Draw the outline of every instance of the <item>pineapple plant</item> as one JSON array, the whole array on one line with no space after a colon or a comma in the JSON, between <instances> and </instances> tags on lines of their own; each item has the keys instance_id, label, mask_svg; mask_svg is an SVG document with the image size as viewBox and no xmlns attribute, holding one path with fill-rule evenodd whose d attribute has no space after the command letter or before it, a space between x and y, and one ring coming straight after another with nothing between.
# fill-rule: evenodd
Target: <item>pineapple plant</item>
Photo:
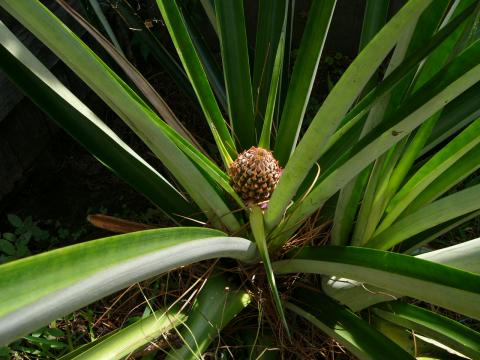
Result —
<instances>
[{"instance_id":1,"label":"pineapple plant","mask_svg":"<svg viewBox=\"0 0 480 360\"><path fill-rule=\"evenodd\" d=\"M188 17L188 8L182 0L157 0L157 5L180 61L171 69L195 94L218 151L209 158L199 146L195 138L136 69L111 43L62 0L57 1L99 41L125 74L118 75L39 1L0 0L0 6L40 39L96 93L147 145L169 172L163 175L138 155L41 64L4 25L0 24L0 68L36 103L96 157L179 223L189 218L195 225L139 231L64 247L0 266L0 345L4 345L56 319L137 282L204 260L218 259L193 287L196 293L154 303L153 314L65 356L78 359L121 359L160 337L177 333L179 346L162 347L156 356L171 359L198 359L213 353L220 358L319 358L320 347L304 353L311 341L303 336L308 322L313 340L323 333L359 359L412 358L434 353L441 357L453 352L472 358L480 358L480 333L458 319L480 320L479 238L437 250L429 245L440 235L480 215L479 150L480 39L478 29L480 6L476 0L410 0L389 19L388 2L367 1L360 52L324 100L308 126L304 125L305 111L337 1L312 1L299 49L290 75L291 35L295 1L260 1L253 59L250 55L242 0L201 2L221 47L222 70L220 78ZM258 337L229 348L222 335L231 323L239 333L253 317ZM457 320L411 303L409 297L456 313ZM249 285L264 277L265 286L254 292ZM263 295L275 310L263 312ZM124 9L128 2L113 2L115 9ZM386 63L386 70L379 76L378 69ZM462 190L454 187L465 180Z\"/></svg>"}]
</instances>

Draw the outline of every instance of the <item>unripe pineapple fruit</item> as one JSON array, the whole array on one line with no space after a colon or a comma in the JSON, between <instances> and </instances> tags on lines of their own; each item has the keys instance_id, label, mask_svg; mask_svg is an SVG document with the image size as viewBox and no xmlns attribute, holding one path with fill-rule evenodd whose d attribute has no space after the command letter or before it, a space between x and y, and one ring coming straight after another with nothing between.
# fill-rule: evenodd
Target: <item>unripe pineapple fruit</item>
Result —
<instances>
[{"instance_id":1,"label":"unripe pineapple fruit","mask_svg":"<svg viewBox=\"0 0 480 360\"><path fill-rule=\"evenodd\" d=\"M237 158L229 167L228 171L234 190L240 195L247 205L267 201L270 197L278 182L282 172L277 160L273 157L272 152L262 148L256 147L251 147L250 149L243 152Z\"/></svg>"}]
</instances>

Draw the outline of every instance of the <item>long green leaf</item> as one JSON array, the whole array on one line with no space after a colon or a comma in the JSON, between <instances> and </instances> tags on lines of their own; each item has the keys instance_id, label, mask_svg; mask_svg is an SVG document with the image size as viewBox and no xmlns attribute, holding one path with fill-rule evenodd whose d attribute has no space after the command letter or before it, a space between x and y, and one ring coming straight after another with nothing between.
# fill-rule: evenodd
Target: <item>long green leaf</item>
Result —
<instances>
[{"instance_id":1,"label":"long green leaf","mask_svg":"<svg viewBox=\"0 0 480 360\"><path fill-rule=\"evenodd\" d=\"M5 264L0 267L0 344L4 345L22 335L103 297L134 283L172 269L206 259L221 257L230 257L245 261L252 261L256 259L256 246L246 239L227 237L220 231L198 228L173 228L149 230L96 240L59 249Z\"/></svg>"},{"instance_id":2,"label":"long green leaf","mask_svg":"<svg viewBox=\"0 0 480 360\"><path fill-rule=\"evenodd\" d=\"M277 103L277 108L276 115L274 120L275 128L278 129L279 121L279 117L283 111L284 105L290 82L290 74L292 67L291 63L292 61L293 32L294 28L295 16L295 8L296 0L290 0L290 1L286 10L285 37L285 45L283 61L283 65L281 81L279 88L279 100Z\"/></svg>"},{"instance_id":3,"label":"long green leaf","mask_svg":"<svg viewBox=\"0 0 480 360\"><path fill-rule=\"evenodd\" d=\"M259 147L270 149L270 143L274 115L277 99L279 96L278 89L279 91L279 81L281 76L283 64L284 49L285 45L285 33L283 32L281 36L279 41L274 63L272 73L270 88L268 95L268 98L264 116L262 129L259 143Z\"/></svg>"},{"instance_id":4,"label":"long green leaf","mask_svg":"<svg viewBox=\"0 0 480 360\"><path fill-rule=\"evenodd\" d=\"M217 184L236 201L238 206L243 207L244 203L232 187L228 175L215 163L208 157L201 152L179 134L169 127L165 127L164 131L167 136L190 158L197 168L203 170L206 175L208 175L212 182Z\"/></svg>"},{"instance_id":5,"label":"long green leaf","mask_svg":"<svg viewBox=\"0 0 480 360\"><path fill-rule=\"evenodd\" d=\"M229 132L210 86L203 67L198 56L187 29L185 22L175 1L156 0L169 32L183 65L196 93L225 164L226 166L230 163L231 157L236 158L236 150L234 142Z\"/></svg>"},{"instance_id":6,"label":"long green leaf","mask_svg":"<svg viewBox=\"0 0 480 360\"><path fill-rule=\"evenodd\" d=\"M413 305L397 301L379 305L373 307L373 312L377 315L395 324L411 329L415 332L433 339L473 359L480 358L480 333L477 332L463 325L458 322L441 315Z\"/></svg>"},{"instance_id":7,"label":"long green leaf","mask_svg":"<svg viewBox=\"0 0 480 360\"><path fill-rule=\"evenodd\" d=\"M212 222L219 227L224 226L233 231L239 230L240 225L225 203L195 166L171 140L165 133L168 126L157 116L135 92L131 89L77 37L57 18L45 7L37 1L21 2L6 0L1 0L0 5L20 21L59 56L85 82L128 124L172 173Z\"/></svg>"},{"instance_id":8,"label":"long green leaf","mask_svg":"<svg viewBox=\"0 0 480 360\"><path fill-rule=\"evenodd\" d=\"M480 117L480 110L478 106L478 100L480 97L480 82L466 91L446 106L442 113L442 115L432 132L427 144L419 155L419 156L423 156L437 146L463 129L469 124Z\"/></svg>"},{"instance_id":9,"label":"long green leaf","mask_svg":"<svg viewBox=\"0 0 480 360\"><path fill-rule=\"evenodd\" d=\"M230 185L228 176L210 159L199 151L199 149L204 151L194 138L176 118L173 113L150 85L132 65L123 58L118 56L110 46L106 45L107 49L120 65L138 86L154 106L160 114L170 120L170 125L180 133L177 133L166 126L164 130L166 134L196 165L207 173L211 178L215 182L223 188L231 197L235 199L240 206L244 204ZM88 23L85 23L83 19L63 0L58 0L62 6L84 25L87 30L92 30ZM97 38L101 43L105 43L101 38ZM178 134L182 134L188 141ZM196 145L196 149L193 145L192 144Z\"/></svg>"},{"instance_id":10,"label":"long green leaf","mask_svg":"<svg viewBox=\"0 0 480 360\"><path fill-rule=\"evenodd\" d=\"M355 144L360 132L357 124L363 122L363 115L375 102L379 98L399 84L401 84L400 90L405 86L409 87L410 81L406 81L417 68L419 63L436 49L444 44L447 39L451 38L470 16L475 7L475 3L465 9L432 37L426 44L423 42L406 58L404 62L376 87L360 100L348 113L342 120L339 128L328 141L326 146L321 152L321 162L325 168L329 168L341 155ZM397 103L390 112L389 116L392 116L392 112L397 112ZM421 18L428 18L428 10L421 15ZM400 102L404 102L405 98L399 97ZM437 66L434 73L441 69ZM324 154L328 149L330 154ZM354 121L354 126L349 123ZM438 4L436 2L430 6ZM348 135L345 139L344 134ZM404 80L407 85L403 84Z\"/></svg>"},{"instance_id":11,"label":"long green leaf","mask_svg":"<svg viewBox=\"0 0 480 360\"><path fill-rule=\"evenodd\" d=\"M439 31L426 43L423 34L425 32L429 33L429 31L418 29L420 44L414 47L410 56L384 80L357 103L342 120L339 128L329 139L326 146L322 149L320 161L324 169L329 168L338 158L355 144L360 134L361 128L359 126L364 120L364 115L376 101L380 97L387 93L399 84L403 85L398 89L403 91L404 86L409 86L412 72L415 72L419 63L436 49L444 44L466 21L471 15L475 8L475 3L464 10ZM439 2L435 2L430 5L429 9L421 15L422 21L431 21L430 11L436 10ZM392 109L396 113L398 104ZM403 97L399 97L400 102L404 101ZM439 70L438 66L435 70Z\"/></svg>"},{"instance_id":12,"label":"long green leaf","mask_svg":"<svg viewBox=\"0 0 480 360\"><path fill-rule=\"evenodd\" d=\"M464 132L447 145L449 154L443 149L434 155L395 195L401 184L405 182L405 177L424 146L428 138L432 133L432 128L437 124L442 124L449 119L454 119L458 120L457 127L461 128L463 121L464 126L472 121L471 115L468 108L464 106L464 100L468 101L472 93L478 92L477 84L449 104L440 116L438 113L422 125L416 133L395 169L386 189L388 204L386 208L386 215L376 230L378 232L403 212L403 216L416 210L434 200L454 185L461 181L478 168L478 161L474 160L479 156L480 146L474 143L468 143L468 132ZM439 136L435 142L450 136L458 130L454 128L447 131ZM410 188L415 194L410 198L405 195L405 186ZM440 165L440 169L427 168L435 162ZM459 143L463 140L467 141L463 150ZM445 159L445 164L438 163L439 158ZM455 156L457 160L452 162L447 159ZM424 191L416 191L415 186L419 186ZM421 173L425 179L418 178ZM423 186L425 182L429 186Z\"/></svg>"},{"instance_id":13,"label":"long green leaf","mask_svg":"<svg viewBox=\"0 0 480 360\"><path fill-rule=\"evenodd\" d=\"M358 52L361 52L365 47L368 44L387 22L388 12L390 5L390 0L387 0L379 2L374 0L366 0L365 9L363 16L362 29L360 36ZM362 92L366 93L372 89L378 82L380 78L380 72L378 69L365 86Z\"/></svg>"},{"instance_id":14,"label":"long green leaf","mask_svg":"<svg viewBox=\"0 0 480 360\"><path fill-rule=\"evenodd\" d=\"M419 128L408 145L386 188L386 192L385 206L395 194L412 166L414 161L423 148L435 125L441 116L440 112L433 116ZM462 33L468 29L468 23L464 22L430 55L422 65L419 72L416 76L415 81L410 92L415 92L433 76L461 50L458 46ZM442 25L444 27L454 18L471 9L476 13L480 10L472 8L475 2L471 0L459 0L450 9ZM448 4L438 6L440 10L445 11ZM392 203L389 203L387 210L392 207Z\"/></svg>"},{"instance_id":15,"label":"long green leaf","mask_svg":"<svg viewBox=\"0 0 480 360\"><path fill-rule=\"evenodd\" d=\"M480 80L480 66L478 61L480 57L480 41L477 41L418 91L408 99L403 107L388 120L379 125L341 157L318 182L312 191L293 212L284 228L293 228L317 209L331 196L370 163L407 135L418 126L464 91L469 88Z\"/></svg>"},{"instance_id":16,"label":"long green leaf","mask_svg":"<svg viewBox=\"0 0 480 360\"><path fill-rule=\"evenodd\" d=\"M216 0L215 5L221 48L224 73L228 102L228 107L231 126L234 137L242 146L242 148L247 149L256 144L256 140L252 91L244 13L243 4L243 0L232 0L228 1Z\"/></svg>"},{"instance_id":17,"label":"long green leaf","mask_svg":"<svg viewBox=\"0 0 480 360\"><path fill-rule=\"evenodd\" d=\"M151 85L133 65L127 60L123 54L105 39L101 33L100 33L79 14L76 10L63 0L57 0L62 7L97 41L120 67L128 77L142 93L149 102L163 119L179 133L187 139L199 149L202 148L193 136L178 119L174 113Z\"/></svg>"},{"instance_id":18,"label":"long green leaf","mask_svg":"<svg viewBox=\"0 0 480 360\"><path fill-rule=\"evenodd\" d=\"M376 227L391 196L391 190L388 186L396 164L403 151L407 139L403 139L400 143L393 147L376 161L370 176L355 224L355 228L351 245L360 245L370 238ZM417 21L404 30L404 34L397 44L386 71L386 79L399 65L432 42L431 38L439 26L449 4L448 0L434 1L424 12ZM378 124L401 104L410 90L415 73L412 71L389 92L381 96L374 104L370 112L360 135L362 137ZM421 126L428 131L432 128L434 120L430 120ZM356 206L349 211L350 224L354 224L352 215ZM422 70L418 76L422 77L425 69L422 63L418 63ZM352 184L353 188L358 192L356 184ZM342 227L348 227L348 223L344 223ZM425 60L429 62L431 55ZM363 172L369 172L368 167ZM367 4L367 10L371 5ZM345 222L342 218L338 220Z\"/></svg>"},{"instance_id":19,"label":"long green leaf","mask_svg":"<svg viewBox=\"0 0 480 360\"><path fill-rule=\"evenodd\" d=\"M217 24L215 10L214 0L200 0L200 1L205 12L213 28L218 35L218 33Z\"/></svg>"},{"instance_id":20,"label":"long green leaf","mask_svg":"<svg viewBox=\"0 0 480 360\"><path fill-rule=\"evenodd\" d=\"M477 119L460 134L438 152L414 174L395 196L391 201L386 210L386 217L379 226L376 232L377 234L386 229L392 224L411 203L420 194L429 187L429 185L437 179L466 154L480 143L480 138L477 136L480 131L480 119ZM461 177L463 174L457 172L457 176Z\"/></svg>"},{"instance_id":21,"label":"long green leaf","mask_svg":"<svg viewBox=\"0 0 480 360\"><path fill-rule=\"evenodd\" d=\"M443 124L445 121L442 111L432 116L432 118L421 126L409 142L405 150L388 183L386 191L386 203L388 203L395 194L402 183L403 183L408 172L412 166L416 158L421 151L433 130L432 127L438 124ZM457 54L459 38L466 28L467 24L463 23L430 55L422 65L411 87L411 92L419 88L434 75ZM451 19L458 16L472 8L474 1L470 0L458 0L450 9L442 24L445 28L448 23L454 21ZM446 11L447 2L441 10ZM455 113L459 112L460 107L457 107ZM459 99L466 95L462 94Z\"/></svg>"},{"instance_id":22,"label":"long green leaf","mask_svg":"<svg viewBox=\"0 0 480 360\"><path fill-rule=\"evenodd\" d=\"M275 150L275 156L283 167L286 164L291 154L295 148L315 77L325 42L335 6L336 0L314 1L309 11L309 15L300 46L298 54L291 77L289 88L280 122L280 125L277 136Z\"/></svg>"},{"instance_id":23,"label":"long green leaf","mask_svg":"<svg viewBox=\"0 0 480 360\"><path fill-rule=\"evenodd\" d=\"M467 21L465 21L436 49L432 53L422 66L421 71L415 82L415 88L419 88L435 75L445 64L449 62L460 52L465 48L468 47L461 43L462 34L466 31L468 32L472 25ZM479 10L477 0L457 0L448 11L441 28L447 27L449 23L455 22L455 19L461 17L461 14L468 13L471 20Z\"/></svg>"},{"instance_id":24,"label":"long green leaf","mask_svg":"<svg viewBox=\"0 0 480 360\"><path fill-rule=\"evenodd\" d=\"M363 239L369 236L381 215L382 198L378 199L378 195L381 188L382 179L388 179L391 172L391 167L398 156L400 152L392 149L377 160L374 165L365 169L342 189L339 198L339 210L344 209L344 212L336 211L334 222L338 231L332 232L332 240L334 235L344 235L341 239L336 239L336 243L346 243L350 228L355 224L351 245L357 245L365 240ZM403 88L403 82L410 80L406 78L390 92L380 97L371 108L359 137L364 137L368 132L381 122L394 97L403 96L403 92L397 90ZM404 31L403 37L399 39L389 63L385 74L386 78L394 71L405 58L413 40L415 33L423 29L417 29L417 23L412 23ZM353 221L359 203L360 207L356 222ZM431 15L428 8L420 19L426 15ZM364 194L361 203L359 200L362 193ZM366 11L373 5L367 5ZM369 173L368 181L365 180Z\"/></svg>"},{"instance_id":25,"label":"long green leaf","mask_svg":"<svg viewBox=\"0 0 480 360\"><path fill-rule=\"evenodd\" d=\"M402 296L392 291L390 291L371 285L345 278L332 277L329 279L323 279L323 290L330 296L349 307L354 311L359 311L372 305L382 302L394 300ZM480 273L480 262L478 262L478 256L480 256L480 239L474 239L450 247L421 254L416 256L418 258L457 268L472 273Z\"/></svg>"},{"instance_id":26,"label":"long green leaf","mask_svg":"<svg viewBox=\"0 0 480 360\"><path fill-rule=\"evenodd\" d=\"M307 247L299 251L293 259L279 261L273 263L273 270L280 274L302 272L344 277L369 284L394 293L409 296L432 303L480 320L480 309L477 305L480 300L480 275L471 273L410 256L371 249L350 247L342 247L324 246L322 247Z\"/></svg>"},{"instance_id":27,"label":"long green leaf","mask_svg":"<svg viewBox=\"0 0 480 360\"><path fill-rule=\"evenodd\" d=\"M211 50L207 41L202 34L202 27L206 25L200 21L194 7L190 7L186 1L180 1L181 10L185 24L200 61L204 69L213 91L223 111L228 112L227 98L222 70L217 61L216 56Z\"/></svg>"},{"instance_id":28,"label":"long green leaf","mask_svg":"<svg viewBox=\"0 0 480 360\"><path fill-rule=\"evenodd\" d=\"M480 210L472 212L468 214L452 220L443 223L418 234L402 242L398 247L398 252L409 254L414 254L418 252L419 248L423 247L433 241L437 239L441 236L447 233L451 230L458 228L464 224L480 215Z\"/></svg>"},{"instance_id":29,"label":"long green leaf","mask_svg":"<svg viewBox=\"0 0 480 360\"><path fill-rule=\"evenodd\" d=\"M294 297L298 305L287 303L286 307L312 323L328 335L332 337L347 349L359 359L374 359L383 360L388 353L388 359L413 359L410 355L388 338L352 312L344 307L338 304L327 296L311 290L301 289L295 292Z\"/></svg>"},{"instance_id":30,"label":"long green leaf","mask_svg":"<svg viewBox=\"0 0 480 360\"><path fill-rule=\"evenodd\" d=\"M286 26L285 22L290 4L290 0L283 1L271 0L267 0L258 2L258 9L256 33L252 88L254 101L255 116L257 120L265 119L267 104L271 91L274 80L276 70L274 70L276 54L281 43L280 37ZM279 71L282 71L283 66Z\"/></svg>"},{"instance_id":31,"label":"long green leaf","mask_svg":"<svg viewBox=\"0 0 480 360\"><path fill-rule=\"evenodd\" d=\"M387 18L390 1L388 0L379 2L374 0L367 0L366 3L365 10L363 18L362 29L359 44L360 51L368 44L385 24Z\"/></svg>"},{"instance_id":32,"label":"long green leaf","mask_svg":"<svg viewBox=\"0 0 480 360\"><path fill-rule=\"evenodd\" d=\"M97 345L106 340L111 336L112 336L120 329L116 329L88 343L82 345L78 347L66 354L58 358L57 360L71 360L75 358L75 356L79 355L86 351L92 347Z\"/></svg>"},{"instance_id":33,"label":"long green leaf","mask_svg":"<svg viewBox=\"0 0 480 360\"><path fill-rule=\"evenodd\" d=\"M197 167L203 170L211 179L211 180L217 184L236 201L237 205L242 209L245 205L243 201L235 191L232 186L229 179L228 175L219 168L215 163L191 146L184 140L179 136L178 136L173 140L183 145L182 149L189 158L195 163Z\"/></svg>"},{"instance_id":34,"label":"long green leaf","mask_svg":"<svg viewBox=\"0 0 480 360\"><path fill-rule=\"evenodd\" d=\"M56 122L78 141L111 170L126 181L165 211L169 213L177 213L187 216L191 214L193 210L182 195L163 177L120 139L89 109L64 86L27 48L0 22L0 52L2 60L0 66L11 79L40 107Z\"/></svg>"},{"instance_id":35,"label":"long green leaf","mask_svg":"<svg viewBox=\"0 0 480 360\"><path fill-rule=\"evenodd\" d=\"M403 28L418 18L426 7L430 4L431 0L412 0L407 3L389 22L377 35L354 61L334 87L316 115L285 168L280 181L271 198L269 208L266 214L267 229L272 229L280 222L286 208L310 170L323 152L329 138L337 128L348 110L360 94L366 84L381 63L394 46L401 35ZM277 146L281 146L279 141Z\"/></svg>"},{"instance_id":36,"label":"long green leaf","mask_svg":"<svg viewBox=\"0 0 480 360\"><path fill-rule=\"evenodd\" d=\"M123 359L128 356L141 347L146 345L155 340L163 334L174 328L178 327L187 320L187 316L179 311L165 309L167 310L158 310L146 318L140 320L118 331L106 339L91 347L70 359L79 360L101 359L104 360L118 360Z\"/></svg>"},{"instance_id":37,"label":"long green leaf","mask_svg":"<svg viewBox=\"0 0 480 360\"><path fill-rule=\"evenodd\" d=\"M365 191L355 225L355 230L350 244L354 246L360 246L370 239L376 227L382 216L386 203L386 187L393 171L394 167L398 160L403 149L404 141L401 141L380 157L376 161L374 165L367 185Z\"/></svg>"},{"instance_id":38,"label":"long green leaf","mask_svg":"<svg viewBox=\"0 0 480 360\"><path fill-rule=\"evenodd\" d=\"M365 169L343 188L341 189L336 207L335 208L334 223L331 234L332 237L331 242L332 245L347 245L350 239L350 234L355 224L354 219L357 214L359 205L364 194L363 190L366 186L370 175L370 168Z\"/></svg>"},{"instance_id":39,"label":"long green leaf","mask_svg":"<svg viewBox=\"0 0 480 360\"><path fill-rule=\"evenodd\" d=\"M480 144L478 144L444 172L421 193L415 198L402 215L403 216L410 214L435 200L444 193L476 171L480 166L479 158L480 160Z\"/></svg>"},{"instance_id":40,"label":"long green leaf","mask_svg":"<svg viewBox=\"0 0 480 360\"><path fill-rule=\"evenodd\" d=\"M220 331L242 310L250 303L251 299L249 295L245 292L240 290L234 290L234 285L219 275L213 274L206 282L196 300L185 324L185 328L180 332L180 336L184 344L180 349L174 349L167 355L166 359L170 360L185 359L203 359L202 355L207 349L210 343L218 336Z\"/></svg>"},{"instance_id":41,"label":"long green leaf","mask_svg":"<svg viewBox=\"0 0 480 360\"><path fill-rule=\"evenodd\" d=\"M375 235L365 244L365 246L375 248L386 250L415 235L421 232L437 225L467 214L480 208L480 185L476 185L436 201L400 219L389 227Z\"/></svg>"}]
</instances>

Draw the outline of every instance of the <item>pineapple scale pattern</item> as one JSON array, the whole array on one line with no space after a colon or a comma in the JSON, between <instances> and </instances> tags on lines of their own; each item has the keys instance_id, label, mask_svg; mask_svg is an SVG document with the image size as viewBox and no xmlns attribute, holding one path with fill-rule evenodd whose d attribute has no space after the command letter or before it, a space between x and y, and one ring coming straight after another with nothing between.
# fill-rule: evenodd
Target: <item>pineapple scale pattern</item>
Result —
<instances>
[{"instance_id":1,"label":"pineapple scale pattern","mask_svg":"<svg viewBox=\"0 0 480 360\"><path fill-rule=\"evenodd\" d=\"M248 150L242 152L234 162L229 167L228 172L234 189L242 198L248 204L259 203L269 199L279 180L282 172L277 160L273 157L272 152L262 148L252 147Z\"/></svg>"}]
</instances>

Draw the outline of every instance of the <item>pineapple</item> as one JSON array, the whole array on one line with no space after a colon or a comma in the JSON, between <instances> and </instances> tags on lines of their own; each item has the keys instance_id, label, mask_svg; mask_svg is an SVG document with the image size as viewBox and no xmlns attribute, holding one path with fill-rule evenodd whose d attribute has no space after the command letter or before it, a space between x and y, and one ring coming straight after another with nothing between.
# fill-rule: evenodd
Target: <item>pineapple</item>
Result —
<instances>
[{"instance_id":1,"label":"pineapple","mask_svg":"<svg viewBox=\"0 0 480 360\"><path fill-rule=\"evenodd\" d=\"M282 172L277 160L273 157L272 152L262 148L256 147L252 147L248 150L242 152L234 162L229 166L228 173L234 189L242 198L247 205L251 205L259 203L266 203L269 199L278 182Z\"/></svg>"}]
</instances>

